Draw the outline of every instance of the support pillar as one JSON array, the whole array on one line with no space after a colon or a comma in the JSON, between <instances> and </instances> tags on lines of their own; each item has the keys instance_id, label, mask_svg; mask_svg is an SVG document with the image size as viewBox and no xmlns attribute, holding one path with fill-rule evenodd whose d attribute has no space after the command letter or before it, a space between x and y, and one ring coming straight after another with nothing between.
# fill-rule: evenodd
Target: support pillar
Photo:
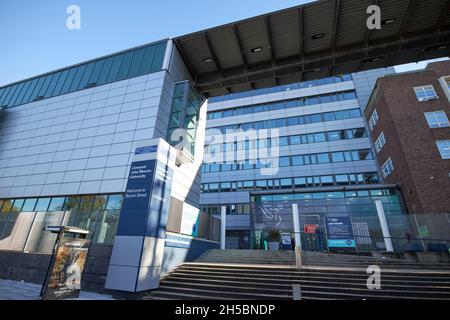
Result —
<instances>
[{"instance_id":1,"label":"support pillar","mask_svg":"<svg viewBox=\"0 0 450 320\"><path fill-rule=\"evenodd\" d=\"M225 247L226 241L226 206L222 206L221 209L221 227L220 242L220 246L221 250L225 250L226 246Z\"/></svg>"},{"instance_id":2,"label":"support pillar","mask_svg":"<svg viewBox=\"0 0 450 320\"><path fill-rule=\"evenodd\" d=\"M298 212L298 206L296 203L292 204L293 220L295 236L295 248L296 266L299 271L302 267L302 262L301 253L302 249L301 238L301 233L299 217Z\"/></svg>"},{"instance_id":3,"label":"support pillar","mask_svg":"<svg viewBox=\"0 0 450 320\"><path fill-rule=\"evenodd\" d=\"M387 252L394 252L393 244L392 241L388 225L386 218L385 213L382 202L379 198L375 202L376 207L381 227L384 240Z\"/></svg>"}]
</instances>

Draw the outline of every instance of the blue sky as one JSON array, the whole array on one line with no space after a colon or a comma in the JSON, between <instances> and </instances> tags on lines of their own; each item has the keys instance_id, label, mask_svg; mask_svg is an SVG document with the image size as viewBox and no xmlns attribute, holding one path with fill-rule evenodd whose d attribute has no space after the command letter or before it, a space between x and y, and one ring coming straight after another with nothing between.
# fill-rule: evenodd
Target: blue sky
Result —
<instances>
[{"instance_id":1,"label":"blue sky","mask_svg":"<svg viewBox=\"0 0 450 320\"><path fill-rule=\"evenodd\" d=\"M286 8L312 1L289 0L121 0L0 0L0 30L2 30L2 50L0 50L0 86L12 82L111 53L169 37L177 36L261 14ZM67 30L66 25L67 15L66 10L70 4L78 5L81 10L81 30Z\"/></svg>"},{"instance_id":2,"label":"blue sky","mask_svg":"<svg viewBox=\"0 0 450 320\"><path fill-rule=\"evenodd\" d=\"M130 0L122 1L104 0L0 0L0 30L2 30L2 50L0 50L0 86L46 72L125 49L173 36L177 36L230 22L313 1L307 0ZM66 10L70 4L78 5L81 10L81 30L67 30L66 25L67 15ZM418 66L413 65L403 69L407 70Z\"/></svg>"}]
</instances>

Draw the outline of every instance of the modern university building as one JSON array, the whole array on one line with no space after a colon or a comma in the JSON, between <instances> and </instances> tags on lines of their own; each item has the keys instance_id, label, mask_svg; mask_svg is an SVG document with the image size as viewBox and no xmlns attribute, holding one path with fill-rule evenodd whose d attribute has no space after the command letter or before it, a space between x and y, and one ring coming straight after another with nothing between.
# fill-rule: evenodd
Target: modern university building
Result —
<instances>
[{"instance_id":1,"label":"modern university building","mask_svg":"<svg viewBox=\"0 0 450 320\"><path fill-rule=\"evenodd\" d=\"M379 229L375 201L381 198L389 215L401 215L405 212L400 193L395 184L387 185L383 184L363 116L364 109L377 78L384 75L395 73L393 68L375 70L244 92L210 99L208 106L205 157L202 169L202 181L201 206L203 213L220 216L221 207L225 205L227 209L227 248L263 248L267 230L275 228L288 233L292 232L292 203L298 203L300 210L300 226L312 224L324 227L324 217L349 216L370 240L371 232ZM218 134L240 130L247 132L254 129L254 137L248 134L216 144ZM267 166L261 153L258 148L266 148L271 144L276 145L277 158ZM274 129L278 130L277 138L262 136L259 132ZM239 161L239 153L247 153L248 157ZM273 171L263 172L272 166L277 168Z\"/></svg>"},{"instance_id":2,"label":"modern university building","mask_svg":"<svg viewBox=\"0 0 450 320\"><path fill-rule=\"evenodd\" d=\"M380 201L387 216L402 216L405 212L396 186L384 184L376 162L362 113L377 77L393 72L390 66L449 55L449 36L446 0L416 0L421 10L412 10L407 3L390 0L380 4L387 17L381 30L365 30L366 8L372 1L349 0L345 1L321 1L149 44L51 72L1 87L0 94L0 277L43 283L56 236L42 229L46 226L65 225L89 230L92 242L83 278L84 288L140 292L158 287L160 276L185 261L192 261L210 248L219 248L220 226L219 207L227 206L226 224L229 247L264 248L267 227L277 228L284 233L293 232L291 203L298 203L302 224L320 224L327 217L352 218L358 234L372 234L376 201ZM254 133L250 138L219 142L212 137L238 129ZM258 151L230 161L202 161L224 151L233 155L252 150ZM358 244L383 251L383 244L365 242L363 236ZM277 153L264 156L259 152L268 146ZM270 136L260 138L261 130L270 130ZM361 26L349 24L357 16ZM276 170L262 175L262 169Z\"/></svg>"}]
</instances>

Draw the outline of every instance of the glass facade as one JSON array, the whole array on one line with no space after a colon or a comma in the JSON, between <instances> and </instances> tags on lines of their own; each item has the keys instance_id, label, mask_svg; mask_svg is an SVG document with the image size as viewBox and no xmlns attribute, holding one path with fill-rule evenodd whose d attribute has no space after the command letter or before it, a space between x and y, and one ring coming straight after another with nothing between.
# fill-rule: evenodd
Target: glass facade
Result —
<instances>
[{"instance_id":1,"label":"glass facade","mask_svg":"<svg viewBox=\"0 0 450 320\"><path fill-rule=\"evenodd\" d=\"M190 152L193 156L195 152L195 139L199 118L199 114L202 101L193 88L192 89L187 81L175 84L174 93L172 101L171 112L169 122L169 126L167 134L167 139L171 145L177 145L181 143L186 151ZM182 132L176 131L183 128Z\"/></svg>"},{"instance_id":2,"label":"glass facade","mask_svg":"<svg viewBox=\"0 0 450 320\"><path fill-rule=\"evenodd\" d=\"M207 183L201 183L201 193L217 193L262 190L268 190L291 189L324 187L337 186L375 184L381 183L377 173L373 172L367 172L363 173L331 175L285 178L238 181L230 181Z\"/></svg>"},{"instance_id":3,"label":"glass facade","mask_svg":"<svg viewBox=\"0 0 450 320\"><path fill-rule=\"evenodd\" d=\"M333 152L316 154L307 154L288 156L283 156L278 158L278 164L269 159L262 161L264 159L252 160L248 160L244 162L222 163L202 164L202 173L236 171L245 170L249 170L265 168L288 167L296 167L306 165L311 165L329 163L334 163L358 161L371 160L373 159L372 151L369 149L357 150Z\"/></svg>"},{"instance_id":4,"label":"glass facade","mask_svg":"<svg viewBox=\"0 0 450 320\"><path fill-rule=\"evenodd\" d=\"M354 90L348 91L320 95L310 96L287 100L284 100L271 103L258 104L249 106L227 109L220 111L216 111L208 113L207 119L210 120L256 113L262 112L282 110L293 108L306 107L321 104L342 101L357 99L356 93Z\"/></svg>"},{"instance_id":5,"label":"glass facade","mask_svg":"<svg viewBox=\"0 0 450 320\"><path fill-rule=\"evenodd\" d=\"M249 91L236 93L223 96L216 97L210 98L210 103L233 100L236 99L255 96L273 93L293 90L314 87L312 86L317 86L343 82L352 81L352 75L341 75L343 76L338 76L319 79L298 83L260 89L253 90Z\"/></svg>"},{"instance_id":6,"label":"glass facade","mask_svg":"<svg viewBox=\"0 0 450 320\"><path fill-rule=\"evenodd\" d=\"M236 124L226 126L214 127L207 130L216 129L220 130L224 133L231 131L254 129L256 130L263 129L281 128L285 127L302 125L316 123L350 119L361 118L361 110L358 108L352 109L307 115L302 116L274 119L256 122L252 122ZM207 133L208 136L208 130Z\"/></svg>"},{"instance_id":7,"label":"glass facade","mask_svg":"<svg viewBox=\"0 0 450 320\"><path fill-rule=\"evenodd\" d=\"M325 223L325 217L351 217L353 231L359 249L384 250L384 242L382 236L381 228L374 201L378 199L382 201L392 238L404 238L394 243L400 251L404 244L405 235L410 229L400 197L394 189L374 189L372 190L336 191L308 193L298 193L267 195L256 195L252 197L251 217L253 236L253 244L255 248L262 248L266 239L266 234L268 230L276 229L282 232L293 233L292 204L296 203L299 209L300 225L301 230L307 225L311 224L320 226L322 230L326 230ZM315 239L311 239L308 234L302 234L302 246L304 250L317 250ZM326 241L323 241L324 247L326 246Z\"/></svg>"},{"instance_id":8,"label":"glass facade","mask_svg":"<svg viewBox=\"0 0 450 320\"><path fill-rule=\"evenodd\" d=\"M115 236L122 200L122 194L105 194L103 195L89 195L19 199L8 199L0 200L0 250L20 251L44 253L51 253L57 235L43 230L46 226L59 226L63 225L90 230L89 238L96 244L112 245Z\"/></svg>"},{"instance_id":9,"label":"glass facade","mask_svg":"<svg viewBox=\"0 0 450 320\"><path fill-rule=\"evenodd\" d=\"M267 147L274 145L278 145L279 147L305 144L309 144L326 142L367 138L368 136L365 128L357 128L355 129L351 129L331 131L319 132L300 135L282 136L272 142L271 138L255 140L251 142L247 141L238 143L239 142L233 142L227 143L206 145L204 150L205 154L241 150L249 150L254 148Z\"/></svg>"},{"instance_id":10,"label":"glass facade","mask_svg":"<svg viewBox=\"0 0 450 320\"><path fill-rule=\"evenodd\" d=\"M159 71L162 69L167 44L167 40L113 55L108 57L102 58L69 68L0 88L0 107L4 107L8 108L44 99L114 82Z\"/></svg>"}]
</instances>

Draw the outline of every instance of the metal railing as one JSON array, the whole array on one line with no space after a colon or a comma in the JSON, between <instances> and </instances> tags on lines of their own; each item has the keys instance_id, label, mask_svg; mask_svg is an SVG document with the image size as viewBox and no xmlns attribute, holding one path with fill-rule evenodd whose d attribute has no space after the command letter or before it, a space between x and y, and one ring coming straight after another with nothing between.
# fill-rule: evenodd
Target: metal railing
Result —
<instances>
[{"instance_id":1,"label":"metal railing","mask_svg":"<svg viewBox=\"0 0 450 320\"><path fill-rule=\"evenodd\" d=\"M356 252L386 251L386 240L390 240L393 244L394 252L449 252L450 248L450 238L446 239L440 238L428 238L402 237L394 236L388 237L384 237L381 235L365 235L355 234L347 239L343 238L338 235L329 234L325 233L321 234L310 234L301 232L301 245L302 251L312 251L325 252L345 250L352 250ZM338 247L329 246L329 240L349 240L348 245L345 245ZM290 247L294 248L295 244L295 240L292 240ZM291 239L295 239L295 232L291 232ZM283 248L282 244L279 248Z\"/></svg>"}]
</instances>

